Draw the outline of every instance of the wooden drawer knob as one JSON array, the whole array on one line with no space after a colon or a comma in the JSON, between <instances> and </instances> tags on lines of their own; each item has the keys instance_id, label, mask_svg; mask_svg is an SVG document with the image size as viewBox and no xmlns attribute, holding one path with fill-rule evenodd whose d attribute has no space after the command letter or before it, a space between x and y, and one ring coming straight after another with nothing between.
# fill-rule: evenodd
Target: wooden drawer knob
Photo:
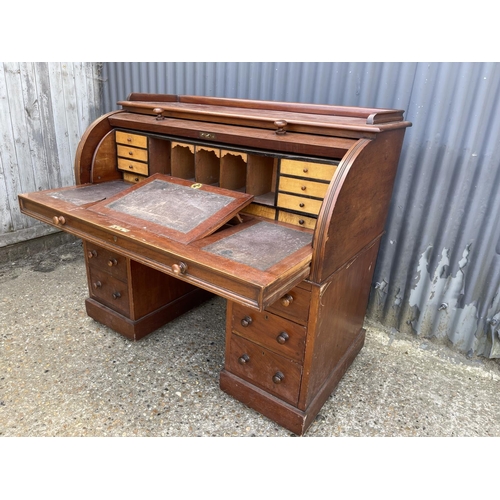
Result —
<instances>
[{"instance_id":1,"label":"wooden drawer knob","mask_svg":"<svg viewBox=\"0 0 500 500\"><path fill-rule=\"evenodd\" d=\"M65 223L66 222L64 217L62 216L54 216L53 219L54 224L57 225L64 225Z\"/></svg>"},{"instance_id":2,"label":"wooden drawer knob","mask_svg":"<svg viewBox=\"0 0 500 500\"><path fill-rule=\"evenodd\" d=\"M109 259L107 264L108 264L109 267L112 267L117 265L117 260L113 258L111 259Z\"/></svg>"},{"instance_id":3,"label":"wooden drawer knob","mask_svg":"<svg viewBox=\"0 0 500 500\"><path fill-rule=\"evenodd\" d=\"M285 332L281 332L277 337L276 339L278 343L283 344L285 344L289 338L289 335Z\"/></svg>"},{"instance_id":4,"label":"wooden drawer knob","mask_svg":"<svg viewBox=\"0 0 500 500\"><path fill-rule=\"evenodd\" d=\"M98 255L96 250L89 250L87 254L89 259L97 257L97 255Z\"/></svg>"},{"instance_id":5,"label":"wooden drawer knob","mask_svg":"<svg viewBox=\"0 0 500 500\"><path fill-rule=\"evenodd\" d=\"M283 373L278 371L279 372L276 372L272 379L275 384L277 384L281 383L284 379L285 377Z\"/></svg>"},{"instance_id":6,"label":"wooden drawer knob","mask_svg":"<svg viewBox=\"0 0 500 500\"><path fill-rule=\"evenodd\" d=\"M286 134L286 132L285 128L287 125L287 121L283 120L276 120L274 123L274 124L277 128L278 129L274 132L278 135L282 135Z\"/></svg>"},{"instance_id":7,"label":"wooden drawer knob","mask_svg":"<svg viewBox=\"0 0 500 500\"><path fill-rule=\"evenodd\" d=\"M178 264L173 264L172 267L172 272L177 275L186 273L188 268L187 264L181 262Z\"/></svg>"},{"instance_id":8,"label":"wooden drawer knob","mask_svg":"<svg viewBox=\"0 0 500 500\"><path fill-rule=\"evenodd\" d=\"M99 281L97 281L93 283L93 286L95 289L100 288L102 287L102 283Z\"/></svg>"},{"instance_id":9,"label":"wooden drawer knob","mask_svg":"<svg viewBox=\"0 0 500 500\"><path fill-rule=\"evenodd\" d=\"M248 327L252 322L252 318L248 316L245 316L241 321L241 325L244 327Z\"/></svg>"},{"instance_id":10,"label":"wooden drawer knob","mask_svg":"<svg viewBox=\"0 0 500 500\"><path fill-rule=\"evenodd\" d=\"M242 365L246 364L250 361L250 357L247 354L243 354L238 360L239 364L243 364Z\"/></svg>"},{"instance_id":11,"label":"wooden drawer knob","mask_svg":"<svg viewBox=\"0 0 500 500\"><path fill-rule=\"evenodd\" d=\"M280 300L281 304L285 307L287 307L291 305L294 299L292 298L294 297L289 294L285 294Z\"/></svg>"},{"instance_id":12,"label":"wooden drawer knob","mask_svg":"<svg viewBox=\"0 0 500 500\"><path fill-rule=\"evenodd\" d=\"M115 300L121 297L121 293L119 292L114 292L112 295L113 299L115 299Z\"/></svg>"}]
</instances>

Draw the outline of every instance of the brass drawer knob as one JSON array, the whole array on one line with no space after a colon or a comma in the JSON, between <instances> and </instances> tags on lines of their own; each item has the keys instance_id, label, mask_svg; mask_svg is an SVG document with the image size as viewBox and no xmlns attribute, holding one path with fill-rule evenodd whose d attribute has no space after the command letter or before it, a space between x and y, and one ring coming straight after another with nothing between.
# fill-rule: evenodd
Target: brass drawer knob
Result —
<instances>
[{"instance_id":1,"label":"brass drawer knob","mask_svg":"<svg viewBox=\"0 0 500 500\"><path fill-rule=\"evenodd\" d=\"M102 287L102 283L99 281L97 281L93 283L93 286L95 289L100 288Z\"/></svg>"},{"instance_id":2,"label":"brass drawer knob","mask_svg":"<svg viewBox=\"0 0 500 500\"><path fill-rule=\"evenodd\" d=\"M113 258L112 258L108 260L108 266L111 267L118 265L117 264L117 260Z\"/></svg>"},{"instance_id":3,"label":"brass drawer knob","mask_svg":"<svg viewBox=\"0 0 500 500\"><path fill-rule=\"evenodd\" d=\"M115 300L121 297L121 293L119 292L114 292L112 295L112 296Z\"/></svg>"},{"instance_id":4,"label":"brass drawer knob","mask_svg":"<svg viewBox=\"0 0 500 500\"><path fill-rule=\"evenodd\" d=\"M294 299L292 298L294 297L289 294L285 294L280 300L281 304L285 307L286 307L290 306Z\"/></svg>"},{"instance_id":5,"label":"brass drawer knob","mask_svg":"<svg viewBox=\"0 0 500 500\"><path fill-rule=\"evenodd\" d=\"M241 325L244 327L248 327L252 322L252 318L248 316L245 316L241 321Z\"/></svg>"},{"instance_id":6,"label":"brass drawer knob","mask_svg":"<svg viewBox=\"0 0 500 500\"><path fill-rule=\"evenodd\" d=\"M173 264L172 267L172 272L177 275L181 274L185 274L187 272L188 266L183 262L178 263L180 264Z\"/></svg>"},{"instance_id":7,"label":"brass drawer knob","mask_svg":"<svg viewBox=\"0 0 500 500\"><path fill-rule=\"evenodd\" d=\"M281 383L284 379L285 377L283 373L278 371L279 372L276 372L272 379L275 384L277 384Z\"/></svg>"},{"instance_id":8,"label":"brass drawer knob","mask_svg":"<svg viewBox=\"0 0 500 500\"><path fill-rule=\"evenodd\" d=\"M238 360L239 364L243 364L242 365L246 364L250 361L250 357L246 354L243 354Z\"/></svg>"},{"instance_id":9,"label":"brass drawer knob","mask_svg":"<svg viewBox=\"0 0 500 500\"><path fill-rule=\"evenodd\" d=\"M64 217L62 216L54 216L53 219L54 224L57 225L64 225L65 223L66 222Z\"/></svg>"},{"instance_id":10,"label":"brass drawer knob","mask_svg":"<svg viewBox=\"0 0 500 500\"><path fill-rule=\"evenodd\" d=\"M89 250L87 254L89 259L97 257L97 255L98 255L96 250Z\"/></svg>"},{"instance_id":11,"label":"brass drawer knob","mask_svg":"<svg viewBox=\"0 0 500 500\"><path fill-rule=\"evenodd\" d=\"M285 344L288 340L289 339L289 335L285 332L281 332L276 338L277 342L281 344Z\"/></svg>"}]
</instances>

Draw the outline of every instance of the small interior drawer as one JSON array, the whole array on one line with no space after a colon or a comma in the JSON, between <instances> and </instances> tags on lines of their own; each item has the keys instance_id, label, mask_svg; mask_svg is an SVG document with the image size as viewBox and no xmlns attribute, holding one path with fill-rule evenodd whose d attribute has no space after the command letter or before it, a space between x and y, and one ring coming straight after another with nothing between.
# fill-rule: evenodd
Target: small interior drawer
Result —
<instances>
[{"instance_id":1,"label":"small interior drawer","mask_svg":"<svg viewBox=\"0 0 500 500\"><path fill-rule=\"evenodd\" d=\"M279 193L278 198L278 205L279 207L311 214L314 215L318 215L322 205L322 201L318 200L300 197L298 196Z\"/></svg>"},{"instance_id":2,"label":"small interior drawer","mask_svg":"<svg viewBox=\"0 0 500 500\"><path fill-rule=\"evenodd\" d=\"M296 176L314 179L330 181L337 167L336 165L293 160L286 159L282 159L280 170L281 174L291 175Z\"/></svg>"},{"instance_id":3,"label":"small interior drawer","mask_svg":"<svg viewBox=\"0 0 500 500\"><path fill-rule=\"evenodd\" d=\"M323 199L330 184L326 183L317 182L289 177L280 176L279 187L279 191L286 192Z\"/></svg>"},{"instance_id":4,"label":"small interior drawer","mask_svg":"<svg viewBox=\"0 0 500 500\"><path fill-rule=\"evenodd\" d=\"M134 134L129 133L120 131L116 131L116 142L120 144L142 148L147 148L147 137L142 135Z\"/></svg>"},{"instance_id":5,"label":"small interior drawer","mask_svg":"<svg viewBox=\"0 0 500 500\"><path fill-rule=\"evenodd\" d=\"M148 175L149 170L148 169L148 164L122 158L118 158L118 169L124 171L136 173L142 175Z\"/></svg>"},{"instance_id":6,"label":"small interior drawer","mask_svg":"<svg viewBox=\"0 0 500 500\"><path fill-rule=\"evenodd\" d=\"M148 162L148 153L147 149L142 149L131 147L121 145L117 145L117 153L119 157L125 158L133 160Z\"/></svg>"},{"instance_id":7,"label":"small interior drawer","mask_svg":"<svg viewBox=\"0 0 500 500\"><path fill-rule=\"evenodd\" d=\"M302 215L280 211L278 217L278 221L284 222L306 228L310 229L314 229L316 225L317 220L314 218Z\"/></svg>"},{"instance_id":8,"label":"small interior drawer","mask_svg":"<svg viewBox=\"0 0 500 500\"><path fill-rule=\"evenodd\" d=\"M146 179L148 177L129 172L123 172L123 177L124 181L133 183L137 183L142 181Z\"/></svg>"}]
</instances>

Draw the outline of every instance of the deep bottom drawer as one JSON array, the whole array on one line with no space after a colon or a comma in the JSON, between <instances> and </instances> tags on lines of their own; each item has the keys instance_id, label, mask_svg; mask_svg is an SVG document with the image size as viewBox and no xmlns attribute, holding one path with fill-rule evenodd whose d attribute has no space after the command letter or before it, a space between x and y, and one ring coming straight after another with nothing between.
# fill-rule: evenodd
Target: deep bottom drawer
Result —
<instances>
[{"instance_id":1,"label":"deep bottom drawer","mask_svg":"<svg viewBox=\"0 0 500 500\"><path fill-rule=\"evenodd\" d=\"M226 358L226 369L238 376L249 381L289 403L296 405L298 401L302 369L301 365L294 362L233 334L230 341L229 352Z\"/></svg>"},{"instance_id":2,"label":"deep bottom drawer","mask_svg":"<svg viewBox=\"0 0 500 500\"><path fill-rule=\"evenodd\" d=\"M127 284L102 271L89 267L89 283L90 293L93 298L104 303L113 309L127 316L131 315L130 314L129 297Z\"/></svg>"}]
</instances>

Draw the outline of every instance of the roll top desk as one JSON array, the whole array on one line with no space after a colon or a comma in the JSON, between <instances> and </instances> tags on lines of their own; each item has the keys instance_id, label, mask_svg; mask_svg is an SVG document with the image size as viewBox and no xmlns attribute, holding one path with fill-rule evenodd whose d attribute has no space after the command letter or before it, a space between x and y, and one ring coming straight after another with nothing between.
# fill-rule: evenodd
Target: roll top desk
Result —
<instances>
[{"instance_id":1,"label":"roll top desk","mask_svg":"<svg viewBox=\"0 0 500 500\"><path fill-rule=\"evenodd\" d=\"M305 432L363 345L365 332L363 325L376 258L385 223L405 130L409 125L400 110L376 109L250 100L134 93L120 103L121 109L102 116L89 127L80 141L75 160L75 186L20 195L21 212L83 239L89 294L85 304L88 315L131 340L138 340L215 294L227 299L225 365L219 378L222 390L298 435Z\"/></svg>"}]
</instances>

